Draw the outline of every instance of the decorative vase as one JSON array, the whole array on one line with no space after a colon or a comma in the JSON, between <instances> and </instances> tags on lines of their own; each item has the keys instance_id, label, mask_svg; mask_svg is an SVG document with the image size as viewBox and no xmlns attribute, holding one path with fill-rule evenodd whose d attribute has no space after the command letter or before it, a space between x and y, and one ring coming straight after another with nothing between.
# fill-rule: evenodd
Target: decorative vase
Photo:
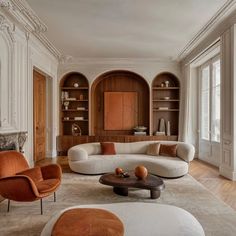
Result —
<instances>
[{"instance_id":1,"label":"decorative vase","mask_svg":"<svg viewBox=\"0 0 236 236\"><path fill-rule=\"evenodd\" d=\"M162 132L166 133L165 124L165 120L162 118L161 117L159 124L159 131Z\"/></svg>"},{"instance_id":2,"label":"decorative vase","mask_svg":"<svg viewBox=\"0 0 236 236\"><path fill-rule=\"evenodd\" d=\"M115 170L116 175L119 175L123 173L123 169L119 167L118 166Z\"/></svg>"},{"instance_id":3,"label":"decorative vase","mask_svg":"<svg viewBox=\"0 0 236 236\"><path fill-rule=\"evenodd\" d=\"M134 171L136 177L139 179L143 179L142 180L146 178L148 174L148 171L146 167L141 165L139 167L138 165L135 169L135 173Z\"/></svg>"},{"instance_id":4,"label":"decorative vase","mask_svg":"<svg viewBox=\"0 0 236 236\"><path fill-rule=\"evenodd\" d=\"M170 121L167 121L167 126L166 124L167 128L166 126L166 132L167 136L170 136L171 135L170 130Z\"/></svg>"}]
</instances>

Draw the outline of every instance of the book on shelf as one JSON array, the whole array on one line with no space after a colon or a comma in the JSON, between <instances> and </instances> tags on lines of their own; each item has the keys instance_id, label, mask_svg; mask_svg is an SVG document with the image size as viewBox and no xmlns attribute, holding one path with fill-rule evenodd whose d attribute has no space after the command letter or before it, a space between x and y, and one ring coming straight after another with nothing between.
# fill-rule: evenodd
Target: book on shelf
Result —
<instances>
[{"instance_id":1,"label":"book on shelf","mask_svg":"<svg viewBox=\"0 0 236 236\"><path fill-rule=\"evenodd\" d=\"M135 130L134 135L146 135L146 132L144 131L136 131Z\"/></svg>"},{"instance_id":2,"label":"book on shelf","mask_svg":"<svg viewBox=\"0 0 236 236\"><path fill-rule=\"evenodd\" d=\"M77 110L86 110L86 108L84 107L77 107Z\"/></svg>"},{"instance_id":3,"label":"book on shelf","mask_svg":"<svg viewBox=\"0 0 236 236\"><path fill-rule=\"evenodd\" d=\"M75 98L68 98L65 100L70 101L75 101L77 99Z\"/></svg>"},{"instance_id":4,"label":"book on shelf","mask_svg":"<svg viewBox=\"0 0 236 236\"><path fill-rule=\"evenodd\" d=\"M170 108L166 107L159 107L156 109L161 110L168 110Z\"/></svg>"},{"instance_id":5,"label":"book on shelf","mask_svg":"<svg viewBox=\"0 0 236 236\"><path fill-rule=\"evenodd\" d=\"M161 131L156 131L154 134L157 136L161 136L165 135L165 132Z\"/></svg>"},{"instance_id":6,"label":"book on shelf","mask_svg":"<svg viewBox=\"0 0 236 236\"><path fill-rule=\"evenodd\" d=\"M84 120L84 117L74 117L74 120Z\"/></svg>"}]
</instances>

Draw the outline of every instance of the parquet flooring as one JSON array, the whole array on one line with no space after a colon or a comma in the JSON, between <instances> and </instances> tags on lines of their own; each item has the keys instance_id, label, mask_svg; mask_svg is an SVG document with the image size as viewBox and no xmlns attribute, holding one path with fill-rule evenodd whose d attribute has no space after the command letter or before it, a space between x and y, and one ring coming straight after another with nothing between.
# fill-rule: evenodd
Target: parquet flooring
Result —
<instances>
[{"instance_id":1,"label":"parquet flooring","mask_svg":"<svg viewBox=\"0 0 236 236\"><path fill-rule=\"evenodd\" d=\"M191 162L190 167L189 174L192 176L212 193L217 197L236 210L236 181L232 181L225 178L219 175L219 173L218 168L206 163L196 159L195 160ZM52 163L57 163L61 165L63 172L71 172L70 167L69 169L68 161L66 156L59 156L61 157L53 158L48 158L37 163L35 164L38 165L44 165Z\"/></svg>"}]
</instances>

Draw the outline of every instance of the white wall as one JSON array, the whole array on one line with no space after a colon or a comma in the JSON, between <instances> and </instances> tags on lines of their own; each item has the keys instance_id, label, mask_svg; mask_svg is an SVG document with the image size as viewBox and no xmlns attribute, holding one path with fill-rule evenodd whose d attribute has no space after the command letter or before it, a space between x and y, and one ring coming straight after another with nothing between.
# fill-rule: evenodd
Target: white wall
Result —
<instances>
[{"instance_id":1,"label":"white wall","mask_svg":"<svg viewBox=\"0 0 236 236\"><path fill-rule=\"evenodd\" d=\"M0 29L0 73L0 122L1 120L0 129L1 133L24 131L28 131L28 138L24 150L29 162L32 164L33 158L33 69L36 68L44 73L49 78L52 80L52 87L51 98L53 99L51 108L53 116L53 120L57 121L57 113L58 115L57 104L58 97L57 88L57 73L58 61L25 27L19 22L13 19L5 12L0 10L0 20L3 25ZM58 123L59 122L54 122L50 131L52 136L55 137L58 131ZM48 151L51 155L55 155L56 144L54 138Z\"/></svg>"},{"instance_id":2,"label":"white wall","mask_svg":"<svg viewBox=\"0 0 236 236\"><path fill-rule=\"evenodd\" d=\"M235 92L235 59L236 55L235 46L236 41L235 32L236 14L234 12L216 27L199 43L197 47L192 50L181 62L182 71L187 71L190 73L184 73L183 82L186 86L184 89L187 95L191 89L191 82L195 77L192 69L191 68L192 63L212 44L216 41L220 39L221 55L221 67L222 75L221 73L222 84L221 105L222 109L221 118L221 158L219 166L220 174L230 179L236 179L236 161L235 142L236 138L235 123L236 122L235 111L236 97L234 96ZM184 132L184 140L193 142L192 137L198 133L193 129L189 129L189 126L197 124L197 114L195 121L194 118L193 113L191 113L191 102L186 102L183 113L185 114L184 119L185 128L183 128ZM217 163L211 163L214 165Z\"/></svg>"}]
</instances>

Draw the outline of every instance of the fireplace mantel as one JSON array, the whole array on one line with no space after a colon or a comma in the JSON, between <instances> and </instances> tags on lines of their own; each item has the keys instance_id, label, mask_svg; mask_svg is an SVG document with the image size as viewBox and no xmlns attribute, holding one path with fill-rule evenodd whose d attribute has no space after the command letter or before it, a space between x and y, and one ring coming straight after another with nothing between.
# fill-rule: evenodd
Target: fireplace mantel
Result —
<instances>
[{"instance_id":1,"label":"fireplace mantel","mask_svg":"<svg viewBox=\"0 0 236 236\"><path fill-rule=\"evenodd\" d=\"M25 131L20 131L18 132L0 133L0 151L7 150L16 150L22 152L23 152L23 147L27 137L27 132Z\"/></svg>"}]
</instances>

